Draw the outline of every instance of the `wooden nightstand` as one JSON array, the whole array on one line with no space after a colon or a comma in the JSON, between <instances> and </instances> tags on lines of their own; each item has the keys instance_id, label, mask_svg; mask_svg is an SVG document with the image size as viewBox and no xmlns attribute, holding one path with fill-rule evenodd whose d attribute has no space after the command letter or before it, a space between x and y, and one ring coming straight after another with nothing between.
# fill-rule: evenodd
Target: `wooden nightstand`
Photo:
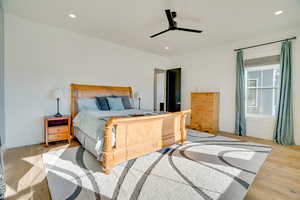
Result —
<instances>
[{"instance_id":1,"label":"wooden nightstand","mask_svg":"<svg viewBox=\"0 0 300 200\"><path fill-rule=\"evenodd\" d=\"M56 117L52 116L46 116L45 118L44 116L45 136L45 145L48 146L48 143L51 142L57 141L68 140L69 145L71 141L70 135L70 131L71 117L69 116Z\"/></svg>"}]
</instances>

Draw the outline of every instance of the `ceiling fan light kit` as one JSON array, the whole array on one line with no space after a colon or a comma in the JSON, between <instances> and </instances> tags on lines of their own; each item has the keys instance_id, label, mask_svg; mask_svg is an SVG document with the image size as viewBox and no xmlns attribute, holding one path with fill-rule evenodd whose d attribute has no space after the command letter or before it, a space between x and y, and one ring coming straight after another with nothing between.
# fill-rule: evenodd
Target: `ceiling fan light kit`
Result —
<instances>
[{"instance_id":1,"label":"ceiling fan light kit","mask_svg":"<svg viewBox=\"0 0 300 200\"><path fill-rule=\"evenodd\" d=\"M176 30L190 32L198 33L202 33L204 31L200 30L184 28L181 28L177 26L177 22L173 19L176 18L177 14L177 13L173 11L172 10L172 13L170 9L168 9L166 10L165 11L169 24L169 28L165 30L150 36L150 38L153 38L164 33L169 32L167 31L172 31Z\"/></svg>"}]
</instances>

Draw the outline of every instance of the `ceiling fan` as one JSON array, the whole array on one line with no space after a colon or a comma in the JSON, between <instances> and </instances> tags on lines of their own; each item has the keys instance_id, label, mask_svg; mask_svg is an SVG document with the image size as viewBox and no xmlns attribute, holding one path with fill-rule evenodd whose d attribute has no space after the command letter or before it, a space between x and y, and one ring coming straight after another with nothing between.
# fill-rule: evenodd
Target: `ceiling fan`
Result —
<instances>
[{"instance_id":1,"label":"ceiling fan","mask_svg":"<svg viewBox=\"0 0 300 200\"><path fill-rule=\"evenodd\" d=\"M182 28L177 27L177 22L173 19L177 16L176 12L172 11L172 13L170 9L168 9L166 10L165 11L169 24L169 28L163 31L156 34L150 36L150 38L153 38L159 35L172 30L172 31L176 30L183 31L199 33L201 33L204 31L192 29Z\"/></svg>"}]
</instances>

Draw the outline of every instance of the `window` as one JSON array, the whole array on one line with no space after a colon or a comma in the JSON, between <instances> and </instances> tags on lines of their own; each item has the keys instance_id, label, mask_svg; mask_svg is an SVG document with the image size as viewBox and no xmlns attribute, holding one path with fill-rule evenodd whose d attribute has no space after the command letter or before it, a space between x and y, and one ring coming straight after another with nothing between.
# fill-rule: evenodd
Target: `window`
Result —
<instances>
[{"instance_id":1,"label":"window","mask_svg":"<svg viewBox=\"0 0 300 200\"><path fill-rule=\"evenodd\" d=\"M257 107L257 103L258 93L257 91L258 85L257 86L258 80L256 79L248 79L248 94L247 92L248 96L248 107Z\"/></svg>"},{"instance_id":2,"label":"window","mask_svg":"<svg viewBox=\"0 0 300 200\"><path fill-rule=\"evenodd\" d=\"M257 67L246 67L246 72L245 70L246 76L246 107L247 115L260 115L275 116L277 110L279 91L279 79L280 77L279 64L274 65L265 66Z\"/></svg>"}]
</instances>

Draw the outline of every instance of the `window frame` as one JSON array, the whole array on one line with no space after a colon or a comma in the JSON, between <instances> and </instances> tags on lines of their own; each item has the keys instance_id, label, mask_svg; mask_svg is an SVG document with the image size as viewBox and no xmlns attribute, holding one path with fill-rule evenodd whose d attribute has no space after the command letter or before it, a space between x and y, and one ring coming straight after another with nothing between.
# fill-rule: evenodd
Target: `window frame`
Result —
<instances>
[{"instance_id":1,"label":"window frame","mask_svg":"<svg viewBox=\"0 0 300 200\"><path fill-rule=\"evenodd\" d=\"M280 63L277 64L267 65L266 65L254 67L245 67L245 105L246 117L259 117L257 118L265 117L269 117L274 118L276 113L275 114L276 107L274 103L275 101L275 92L273 92L273 100L272 111L272 115L256 114L254 114L248 113L248 107L253 108L258 106L258 91L261 90L261 92L265 89L270 89L275 90L279 88L280 87L275 86L275 78L274 73L276 69L280 69ZM251 71L261 71L270 70L270 69L274 70L273 73L273 81L272 86L262 86L252 87L248 87L248 80L255 80L253 79L248 79L248 72ZM256 89L256 106L248 106L248 90L249 88L252 89Z\"/></svg>"},{"instance_id":2,"label":"window frame","mask_svg":"<svg viewBox=\"0 0 300 200\"><path fill-rule=\"evenodd\" d=\"M256 108L258 104L257 105L258 99L258 79L247 79L247 81L255 81L256 82L256 86L254 87L248 87L248 82L247 83L247 98L246 102L247 100L247 105L245 106L249 107ZM255 95L256 93L255 97L256 95L255 100L255 105L248 105L248 89L255 89Z\"/></svg>"}]
</instances>

